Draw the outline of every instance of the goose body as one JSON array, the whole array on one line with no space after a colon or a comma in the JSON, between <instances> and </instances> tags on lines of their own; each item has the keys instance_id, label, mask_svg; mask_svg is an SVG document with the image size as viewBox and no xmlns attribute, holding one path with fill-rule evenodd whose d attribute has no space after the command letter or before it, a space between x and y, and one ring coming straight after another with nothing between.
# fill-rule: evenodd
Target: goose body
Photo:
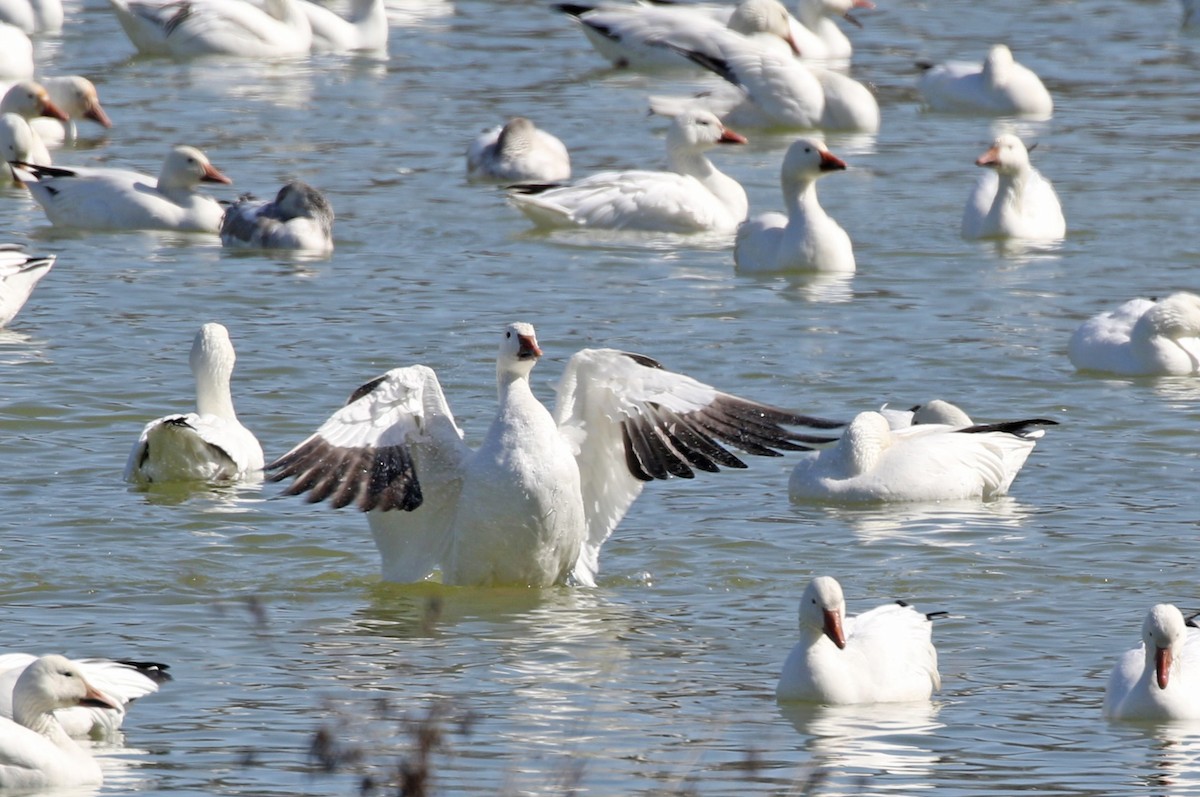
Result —
<instances>
[{"instance_id":1,"label":"goose body","mask_svg":"<svg viewBox=\"0 0 1200 797\"><path fill-rule=\"evenodd\" d=\"M819 500L857 502L926 502L993 498L1005 494L1044 431L1039 427L1056 422L1042 419L963 427L943 424L921 424L893 430L887 418L878 412L864 412L855 417L835 446L801 456L791 475L788 489L793 500Z\"/></svg>"},{"instance_id":2,"label":"goose body","mask_svg":"<svg viewBox=\"0 0 1200 797\"><path fill-rule=\"evenodd\" d=\"M110 701L111 705L102 707L87 705L66 707L55 710L54 715L67 734L73 737L108 736L120 729L128 706L132 701L158 691L160 684L171 679L165 665L154 663L117 661L105 659L80 659L71 661L94 688ZM0 654L0 716L11 719L13 715L13 690L17 680L27 667L38 659L34 655L22 653Z\"/></svg>"},{"instance_id":3,"label":"goose body","mask_svg":"<svg viewBox=\"0 0 1200 797\"><path fill-rule=\"evenodd\" d=\"M744 189L738 182L719 171L704 153L718 144L745 143L745 138L727 128L712 114L705 111L694 111L675 116L667 135L669 172L639 170L600 172L565 186L541 190L541 186L524 191L520 187L509 195L510 201L539 227L552 228L585 227L599 229L685 233L704 232L732 232L746 216L748 203Z\"/></svg>"},{"instance_id":4,"label":"goose body","mask_svg":"<svg viewBox=\"0 0 1200 797\"><path fill-rule=\"evenodd\" d=\"M0 21L0 80L16 80L32 78L35 70L32 42L27 34L20 28Z\"/></svg>"},{"instance_id":5,"label":"goose body","mask_svg":"<svg viewBox=\"0 0 1200 797\"><path fill-rule=\"evenodd\" d=\"M524 182L539 183L561 182L570 179L571 168L568 150L557 137L535 126L533 122L523 117L514 117L504 124L484 131L473 140L467 151L467 172L470 179L520 183Z\"/></svg>"},{"instance_id":6,"label":"goose body","mask_svg":"<svg viewBox=\"0 0 1200 797\"><path fill-rule=\"evenodd\" d=\"M1103 712L1106 717L1118 720L1149 721L1200 721L1200 629L1188 625L1179 609L1172 604L1158 604L1150 609L1142 624L1142 644L1124 653L1112 669L1105 691Z\"/></svg>"},{"instance_id":7,"label":"goose body","mask_svg":"<svg viewBox=\"0 0 1200 797\"><path fill-rule=\"evenodd\" d=\"M206 323L195 336L189 360L196 383L196 412L164 416L146 424L128 458L124 475L126 481L142 484L185 481L227 483L259 477L264 464L264 457L261 446L253 434L240 423L234 410L230 388L230 380L235 360L235 353L226 328L222 324Z\"/></svg>"},{"instance_id":8,"label":"goose body","mask_svg":"<svg viewBox=\"0 0 1200 797\"><path fill-rule=\"evenodd\" d=\"M37 145L37 138L28 121L20 115L12 113L2 113L0 117L0 155L5 161L0 171L5 187L24 187L24 183L12 165L14 163L28 163L35 162L34 152Z\"/></svg>"},{"instance_id":9,"label":"goose body","mask_svg":"<svg viewBox=\"0 0 1200 797\"><path fill-rule=\"evenodd\" d=\"M28 299L37 283L48 273L55 261L55 256L32 256L25 254L21 246L12 244L0 244L0 327L4 326L13 319Z\"/></svg>"},{"instance_id":10,"label":"goose body","mask_svg":"<svg viewBox=\"0 0 1200 797\"><path fill-rule=\"evenodd\" d=\"M1140 298L1127 301L1114 310L1097 315L1078 327L1071 337L1068 346L1068 358L1078 370L1106 372L1129 376L1150 375L1191 375L1200 373L1200 296L1186 292L1177 292L1157 301Z\"/></svg>"},{"instance_id":11,"label":"goose body","mask_svg":"<svg viewBox=\"0 0 1200 797\"><path fill-rule=\"evenodd\" d=\"M1033 71L1015 61L1010 49L1002 44L996 44L990 50L983 63L952 61L926 68L920 79L918 87L926 105L932 110L987 115L1012 115L1047 119L1053 112L1052 98L1040 79Z\"/></svg>"},{"instance_id":12,"label":"goose body","mask_svg":"<svg viewBox=\"0 0 1200 797\"><path fill-rule=\"evenodd\" d=\"M261 8L245 0L170 0L163 2L132 0L110 0L110 5L130 40L141 53L149 55L165 55L180 59L205 56L272 57L307 55L313 47L313 32L308 15L300 5L301 0L265 0Z\"/></svg>"},{"instance_id":13,"label":"goose body","mask_svg":"<svg viewBox=\"0 0 1200 797\"><path fill-rule=\"evenodd\" d=\"M60 32L64 21L64 13L61 0L0 0L0 21L18 28L27 34L31 35L36 33L51 34Z\"/></svg>"},{"instance_id":14,"label":"goose body","mask_svg":"<svg viewBox=\"0 0 1200 797\"><path fill-rule=\"evenodd\" d=\"M299 7L307 18L311 31L311 51L316 52L330 52L339 53L360 52L387 54L389 27L384 0L353 0L348 18L344 18L320 4L306 0L299 0Z\"/></svg>"},{"instance_id":15,"label":"goose body","mask_svg":"<svg viewBox=\"0 0 1200 797\"><path fill-rule=\"evenodd\" d=\"M102 783L103 777L99 766L92 756L69 736L55 717L56 711L78 706L118 709L113 702L88 683L80 669L65 657L49 654L28 665L16 680L11 693L13 719L0 717L0 792L39 791L57 788L96 785Z\"/></svg>"},{"instance_id":16,"label":"goose body","mask_svg":"<svg viewBox=\"0 0 1200 797\"><path fill-rule=\"evenodd\" d=\"M240 247L299 250L316 253L327 253L333 250L332 230L334 219L333 209L326 197L318 190L298 180L287 182L279 191L273 201L260 201L244 195L226 209L220 232L223 245L231 247Z\"/></svg>"},{"instance_id":17,"label":"goose body","mask_svg":"<svg viewBox=\"0 0 1200 797\"><path fill-rule=\"evenodd\" d=\"M962 236L968 239L998 238L1046 241L1060 240L1066 235L1066 224L1059 200L1051 183L1032 166L1027 148L1016 135L1004 134L996 138L991 148L976 160L976 165L989 169L980 178L969 196L962 219Z\"/></svg>"},{"instance_id":18,"label":"goose body","mask_svg":"<svg viewBox=\"0 0 1200 797\"><path fill-rule=\"evenodd\" d=\"M815 438L783 430L782 425L837 426L726 394L688 377L665 370L650 358L609 349L584 349L568 360L552 413L533 395L528 376L541 353L532 325L517 322L505 328L497 357L498 409L481 445L473 450L465 444L433 371L423 365L395 369L361 387L316 433L268 466L272 480L295 479L286 492L366 511L387 581L421 581L439 569L444 584L546 586L565 583L594 586L601 548L647 481L745 465L726 448L729 442L761 456L799 447Z\"/></svg>"},{"instance_id":19,"label":"goose body","mask_svg":"<svg viewBox=\"0 0 1200 797\"><path fill-rule=\"evenodd\" d=\"M835 705L927 701L940 686L936 648L932 642L932 623L927 616L902 603L886 604L854 617L847 615L842 588L835 578L823 576L812 579L801 598L799 610L799 640L786 659L777 685L776 696L779 701L802 701Z\"/></svg>"},{"instance_id":20,"label":"goose body","mask_svg":"<svg viewBox=\"0 0 1200 797\"><path fill-rule=\"evenodd\" d=\"M124 231L139 230L171 230L181 232L219 233L225 209L212 198L194 191L201 182L228 184L232 181L216 169L202 152L194 147L177 146L169 153L157 178L133 171L105 168L62 168L29 166L23 170L35 178L28 186L32 195L54 225L96 230Z\"/></svg>"},{"instance_id":21,"label":"goose body","mask_svg":"<svg viewBox=\"0 0 1200 797\"><path fill-rule=\"evenodd\" d=\"M850 236L821 207L817 198L816 181L822 175L847 168L845 162L833 155L819 139L801 138L790 145L782 164L781 179L787 214L769 213L749 219L738 228L734 250L735 264L742 271L768 271L795 270L849 273L856 269Z\"/></svg>"}]
</instances>

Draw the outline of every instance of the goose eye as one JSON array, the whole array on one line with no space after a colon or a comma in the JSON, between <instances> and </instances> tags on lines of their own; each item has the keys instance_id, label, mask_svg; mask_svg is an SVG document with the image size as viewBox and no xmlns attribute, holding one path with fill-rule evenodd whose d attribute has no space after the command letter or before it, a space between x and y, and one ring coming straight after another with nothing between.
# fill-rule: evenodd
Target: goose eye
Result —
<instances>
[{"instance_id":1,"label":"goose eye","mask_svg":"<svg viewBox=\"0 0 1200 797\"><path fill-rule=\"evenodd\" d=\"M512 334L510 330L509 332L506 332L506 339L510 339Z\"/></svg>"}]
</instances>

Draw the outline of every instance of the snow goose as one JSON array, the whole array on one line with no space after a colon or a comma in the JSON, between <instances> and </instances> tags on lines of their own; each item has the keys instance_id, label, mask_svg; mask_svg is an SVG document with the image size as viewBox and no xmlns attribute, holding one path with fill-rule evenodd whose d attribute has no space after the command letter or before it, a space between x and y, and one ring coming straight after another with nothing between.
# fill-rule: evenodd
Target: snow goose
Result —
<instances>
[{"instance_id":1,"label":"snow goose","mask_svg":"<svg viewBox=\"0 0 1200 797\"><path fill-rule=\"evenodd\" d=\"M961 223L962 237L969 239L998 238L1047 241L1061 240L1066 234L1066 225L1060 203L1051 183L1032 166L1027 148L1017 136L1006 133L997 137L991 147L976 160L976 165L988 169L978 180L967 201Z\"/></svg>"},{"instance_id":2,"label":"snow goose","mask_svg":"<svg viewBox=\"0 0 1200 797\"><path fill-rule=\"evenodd\" d=\"M571 171L569 154L564 144L555 136L536 127L532 121L523 117L514 117L504 124L484 131L471 142L466 154L468 175L471 179L510 182L556 182L569 180Z\"/></svg>"},{"instance_id":3,"label":"snow goose","mask_svg":"<svg viewBox=\"0 0 1200 797\"><path fill-rule=\"evenodd\" d=\"M851 42L835 22L833 17L840 17L858 26L862 25L852 13L858 9L866 10L873 9L876 5L870 0L798 0L795 6L796 19L799 24L799 30L793 29L801 57L805 59L833 62L845 62L850 60L853 50Z\"/></svg>"},{"instance_id":4,"label":"snow goose","mask_svg":"<svg viewBox=\"0 0 1200 797\"><path fill-rule=\"evenodd\" d=\"M336 53L367 52L386 54L388 44L389 30L386 8L383 0L352 0L349 17L345 19L321 5L307 0L299 0L299 7L307 17L311 30L311 48L313 52L332 52Z\"/></svg>"},{"instance_id":5,"label":"snow goose","mask_svg":"<svg viewBox=\"0 0 1200 797\"><path fill-rule=\"evenodd\" d=\"M614 230L633 230L683 233L706 232L732 232L746 217L748 202L744 189L737 181L718 170L704 154L718 144L745 143L745 137L726 128L716 116L706 111L690 111L673 118L666 137L669 171L611 171L597 173L567 186L518 186L510 195L510 201L540 228L584 227Z\"/></svg>"},{"instance_id":6,"label":"snow goose","mask_svg":"<svg viewBox=\"0 0 1200 797\"><path fill-rule=\"evenodd\" d=\"M886 604L854 617L847 616L842 587L835 578L820 575L810 582L801 598L799 608L799 639L785 661L776 689L777 700L814 702L835 705L927 701L940 686L936 649L932 642L932 615L923 614L902 602Z\"/></svg>"},{"instance_id":7,"label":"snow goose","mask_svg":"<svg viewBox=\"0 0 1200 797\"><path fill-rule=\"evenodd\" d=\"M300 0L264 0L261 8L244 0L171 0L165 3L134 0L109 0L113 10L129 38L142 54L167 55L181 59L213 55L252 57L277 57L309 54L313 43L313 34L307 13L300 6Z\"/></svg>"},{"instance_id":8,"label":"snow goose","mask_svg":"<svg viewBox=\"0 0 1200 797\"><path fill-rule=\"evenodd\" d=\"M937 398L923 404L914 406L908 410L895 410L886 406L879 411L888 420L890 429L896 430L919 424L942 424L962 427L971 426L973 422L966 412L952 403Z\"/></svg>"},{"instance_id":9,"label":"snow goose","mask_svg":"<svg viewBox=\"0 0 1200 797\"><path fill-rule=\"evenodd\" d=\"M51 34L60 32L63 24L64 14L61 0L0 0L0 21L21 29L24 33L32 35L36 33Z\"/></svg>"},{"instance_id":10,"label":"snow goose","mask_svg":"<svg viewBox=\"0 0 1200 797\"><path fill-rule=\"evenodd\" d=\"M24 187L24 183L18 175L11 164L33 162L37 138L28 122L21 116L11 113L0 114L0 156L5 160L2 171L5 177L3 181L6 186Z\"/></svg>"},{"instance_id":11,"label":"snow goose","mask_svg":"<svg viewBox=\"0 0 1200 797\"><path fill-rule=\"evenodd\" d=\"M129 455L124 474L124 480L141 484L186 481L228 482L258 478L264 464L263 451L255 436L238 421L231 396L230 381L236 358L226 327L218 323L205 323L195 336L189 359L190 366L196 382L196 412L165 416L147 423Z\"/></svg>"},{"instance_id":12,"label":"snow goose","mask_svg":"<svg viewBox=\"0 0 1200 797\"><path fill-rule=\"evenodd\" d=\"M112 128L112 122L101 105L95 85L84 76L44 77L41 82L54 104L71 118L66 121L44 116L33 119L29 124L48 147L55 148L74 144L78 134L73 120L80 118L90 119L105 128Z\"/></svg>"},{"instance_id":13,"label":"snow goose","mask_svg":"<svg viewBox=\"0 0 1200 797\"><path fill-rule=\"evenodd\" d=\"M230 184L231 180L216 169L199 149L188 146L176 146L169 152L158 178L132 171L104 168L61 168L27 165L20 170L34 176L36 181L27 183L32 195L54 225L97 230L170 230L182 232L219 233L225 210L216 200L196 192L195 188L202 182Z\"/></svg>"},{"instance_id":14,"label":"snow goose","mask_svg":"<svg viewBox=\"0 0 1200 797\"><path fill-rule=\"evenodd\" d=\"M1080 371L1100 371L1130 376L1147 375L1190 375L1200 373L1200 296L1186 292L1177 292L1157 301L1141 298L1127 301L1114 310L1097 315L1078 327L1071 337L1068 346L1068 355L1072 364Z\"/></svg>"},{"instance_id":15,"label":"snow goose","mask_svg":"<svg viewBox=\"0 0 1200 797\"><path fill-rule=\"evenodd\" d=\"M32 256L25 254L22 246L15 244L0 244L0 328L13 319L26 302L37 283L48 273L55 261L55 256Z\"/></svg>"},{"instance_id":16,"label":"snow goose","mask_svg":"<svg viewBox=\"0 0 1200 797\"><path fill-rule=\"evenodd\" d=\"M54 716L71 737L107 736L119 730L124 718L126 708L132 701L157 691L161 683L171 680L167 665L147 662L117 661L105 659L82 659L71 661L95 689L113 704L105 707L75 706L54 710ZM13 653L0 655L0 715L11 719L13 710L12 695L17 679L38 658L30 654Z\"/></svg>"},{"instance_id":17,"label":"snow goose","mask_svg":"<svg viewBox=\"0 0 1200 797\"><path fill-rule=\"evenodd\" d=\"M1125 652L1116 663L1107 682L1102 712L1106 717L1118 720L1164 721L1200 720L1200 629L1188 625L1179 609L1172 604L1157 604L1148 611L1142 626L1142 645Z\"/></svg>"},{"instance_id":18,"label":"snow goose","mask_svg":"<svg viewBox=\"0 0 1200 797\"><path fill-rule=\"evenodd\" d=\"M918 86L927 106L934 111L962 112L989 115L1014 115L1047 119L1052 115L1053 101L1037 74L1016 62L1009 48L1001 43L992 47L983 63L952 61L936 65L919 64L924 70Z\"/></svg>"},{"instance_id":19,"label":"snow goose","mask_svg":"<svg viewBox=\"0 0 1200 797\"><path fill-rule=\"evenodd\" d=\"M74 663L62 656L48 654L28 665L17 680L11 694L14 719L0 718L0 791L40 791L53 788L101 784L103 777L98 763L67 734L53 713L57 710L78 706L118 709L116 704L92 686Z\"/></svg>"},{"instance_id":20,"label":"snow goose","mask_svg":"<svg viewBox=\"0 0 1200 797\"><path fill-rule=\"evenodd\" d=\"M694 68L692 63L673 48L662 46L666 39L678 48L706 50L709 37L726 33L754 38L762 46L792 56L799 52L791 28L792 17L779 0L743 0L732 8L689 5L602 5L598 7L573 4L560 4L555 7L571 14L578 20L585 35L597 51L619 68L647 69Z\"/></svg>"},{"instance_id":21,"label":"snow goose","mask_svg":"<svg viewBox=\"0 0 1200 797\"><path fill-rule=\"evenodd\" d=\"M357 389L346 404L307 439L267 467L272 480L295 479L286 492L366 511L387 581L420 582L440 567L443 583L461 585L595 585L600 549L647 481L746 466L725 447L732 444L751 454L770 456L829 439L786 431L783 424L833 429L841 424L798 415L731 395L665 368L648 357L610 349L583 349L570 358L560 382L553 415L534 397L528 378L541 353L532 325L514 322L503 331L497 359L498 411L480 447L473 451L464 442L433 370L421 365L395 369Z\"/></svg>"},{"instance_id":22,"label":"snow goose","mask_svg":"<svg viewBox=\"0 0 1200 797\"><path fill-rule=\"evenodd\" d=\"M18 80L31 78L35 70L32 41L25 32L16 26L0 22L0 80Z\"/></svg>"},{"instance_id":23,"label":"snow goose","mask_svg":"<svg viewBox=\"0 0 1200 797\"><path fill-rule=\"evenodd\" d=\"M46 117L64 122L69 121L69 115L52 100L48 91L42 84L28 80L13 84L0 100L0 114L16 114L29 123L31 139L30 146L31 162L40 165L50 165L51 156L45 142L32 127L32 120L41 117Z\"/></svg>"},{"instance_id":24,"label":"snow goose","mask_svg":"<svg viewBox=\"0 0 1200 797\"><path fill-rule=\"evenodd\" d=\"M816 181L822 175L847 168L845 162L833 155L819 139L802 138L791 144L783 160L781 179L787 214L768 213L746 221L738 228L734 250L734 259L738 268L745 271L799 270L850 273L856 269L850 236L821 207L817 198Z\"/></svg>"},{"instance_id":25,"label":"snow goose","mask_svg":"<svg viewBox=\"0 0 1200 797\"><path fill-rule=\"evenodd\" d=\"M864 412L855 417L835 446L803 455L790 476L789 491L792 499L856 502L923 502L995 498L1006 493L1044 430L1036 427L1057 424L1053 420L1035 419L963 427L944 424L921 424L893 430L886 417L878 412Z\"/></svg>"},{"instance_id":26,"label":"snow goose","mask_svg":"<svg viewBox=\"0 0 1200 797\"><path fill-rule=\"evenodd\" d=\"M299 180L293 180L284 185L278 192L274 200L267 202L256 200L248 195L241 197L226 210L220 232L224 246L300 250L317 253L327 253L333 250L332 232L334 213L331 204L319 190Z\"/></svg>"}]
</instances>

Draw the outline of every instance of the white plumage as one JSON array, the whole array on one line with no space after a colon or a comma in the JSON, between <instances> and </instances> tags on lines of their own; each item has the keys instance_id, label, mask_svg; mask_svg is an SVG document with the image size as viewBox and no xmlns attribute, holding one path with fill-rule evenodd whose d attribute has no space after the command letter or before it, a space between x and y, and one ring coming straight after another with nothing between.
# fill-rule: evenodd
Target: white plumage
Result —
<instances>
[{"instance_id":1,"label":"white plumage","mask_svg":"<svg viewBox=\"0 0 1200 797\"><path fill-rule=\"evenodd\" d=\"M313 31L308 17L298 0L264 0L261 7L244 0L169 0L165 2L130 0L110 0L110 4L126 34L141 53L149 55L167 55L181 59L212 55L254 57L275 57L309 54L313 43Z\"/></svg>"},{"instance_id":2,"label":"white plumage","mask_svg":"<svg viewBox=\"0 0 1200 797\"><path fill-rule=\"evenodd\" d=\"M1188 625L1179 609L1172 604L1157 604L1149 610L1142 625L1142 644L1124 653L1115 664L1106 686L1103 707L1103 714L1110 719L1144 721L1200 721L1200 629Z\"/></svg>"},{"instance_id":3,"label":"white plumage","mask_svg":"<svg viewBox=\"0 0 1200 797\"><path fill-rule=\"evenodd\" d=\"M1102 313L1088 320L1075 330L1068 343L1068 356L1073 365L1080 371L1098 371L1130 376L1149 375L1190 375L1200 373L1200 296L1186 292L1177 292L1157 301L1141 298L1130 299L1114 310Z\"/></svg>"},{"instance_id":4,"label":"white plumage","mask_svg":"<svg viewBox=\"0 0 1200 797\"><path fill-rule=\"evenodd\" d=\"M466 154L468 177L477 180L490 180L514 183L527 182L556 182L568 180L571 174L569 153L563 142L547 131L538 128L526 117L514 117L504 124L485 130L471 142Z\"/></svg>"},{"instance_id":5,"label":"white plumage","mask_svg":"<svg viewBox=\"0 0 1200 797\"><path fill-rule=\"evenodd\" d=\"M272 202L257 200L248 195L241 197L226 209L220 232L224 246L237 247L300 250L313 253L328 253L334 249L332 231L334 220L333 209L327 198L317 189L299 180L293 180L283 185Z\"/></svg>"},{"instance_id":6,"label":"white plumage","mask_svg":"<svg viewBox=\"0 0 1200 797\"><path fill-rule=\"evenodd\" d=\"M55 256L33 256L25 254L22 246L14 244L0 244L0 328L11 321L25 304L37 283L48 273L55 261Z\"/></svg>"},{"instance_id":7,"label":"white plumage","mask_svg":"<svg viewBox=\"0 0 1200 797\"><path fill-rule=\"evenodd\" d=\"M965 205L961 228L963 237L970 239L996 238L1050 241L1062 239L1066 233L1066 224L1059 200L1052 184L1032 166L1027 148L1016 135L1004 134L997 137L991 147L976 160L976 165L989 169L978 180Z\"/></svg>"},{"instance_id":8,"label":"white plumage","mask_svg":"<svg viewBox=\"0 0 1200 797\"><path fill-rule=\"evenodd\" d=\"M926 104L931 110L989 115L1013 115L1037 118L1049 118L1054 110L1052 98L1040 79L1033 71L1015 61L1011 51L1005 44L995 44L983 62L950 61L926 68L921 77L918 86Z\"/></svg>"},{"instance_id":9,"label":"white plumage","mask_svg":"<svg viewBox=\"0 0 1200 797\"><path fill-rule=\"evenodd\" d=\"M69 117L66 121L48 116L40 116L31 120L30 125L47 147L56 148L74 144L77 138L76 119L89 119L105 128L112 128L112 123L100 102L97 90L94 84L82 75L42 78L41 82L55 105Z\"/></svg>"}]
</instances>

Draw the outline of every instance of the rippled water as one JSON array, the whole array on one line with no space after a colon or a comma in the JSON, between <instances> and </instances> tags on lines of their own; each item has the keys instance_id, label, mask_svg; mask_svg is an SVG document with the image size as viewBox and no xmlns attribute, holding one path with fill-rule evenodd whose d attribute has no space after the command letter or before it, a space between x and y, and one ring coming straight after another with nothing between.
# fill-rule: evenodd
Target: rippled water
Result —
<instances>
[{"instance_id":1,"label":"rippled water","mask_svg":"<svg viewBox=\"0 0 1200 797\"><path fill-rule=\"evenodd\" d=\"M64 36L38 45L47 73L92 75L116 128L57 162L122 164L154 171L170 143L198 144L241 190L267 195L295 175L327 190L338 213L336 254L309 262L228 253L203 236L57 234L21 192L0 196L5 235L60 258L0 343L0 593L7 648L169 661L177 680L133 708L123 743L102 748L107 794L356 794L363 773L382 781L413 755L418 720L445 731L431 767L440 794L788 794L1200 794L1200 743L1188 730L1109 725L1099 717L1104 680L1116 653L1134 645L1145 609L1162 600L1197 609L1197 385L1194 379L1108 380L1074 374L1064 354L1067 335L1082 319L1129 297L1195 288L1199 41L1181 36L1174 2L918 3L888 0L855 32L855 75L874 84L885 122L877 138L829 137L852 170L821 181L821 200L854 238L860 272L847 282L737 276L726 240L534 234L496 190L464 182L462 152L474 132L521 112L562 137L580 174L611 166L662 164L663 120L645 118L645 96L708 86L703 78L612 74L567 21L534 2L471 0L393 8L391 58L385 63L331 57L265 64L136 60L106 6L73 7ZM389 367L421 361L437 368L460 423L476 441L491 415L495 331L514 318L534 321L547 356L534 375L545 398L569 354L591 344L637 350L734 392L828 416L949 397L985 421L1036 415L1058 418L1006 499L985 504L851 508L788 504L788 460L755 460L750 471L649 488L605 549L598 589L456 590L382 584L364 519L280 497L274 485L194 495L129 491L119 475L142 422L192 402L186 351L202 321L227 324L240 354L233 384L239 413L273 457L307 435L362 381ZM976 58L1001 38L1045 78L1057 102L1054 120L1021 128L1063 199L1071 236L1053 251L1010 252L958 238L959 214L992 131L981 119L921 113L914 89L914 59ZM841 579L853 612L896 597L954 614L935 628L944 686L930 708L780 711L773 684L794 636L798 593L817 572ZM781 207L776 173L788 136L752 134L750 146L717 152L720 166L746 184L755 211ZM322 775L307 753L319 728L358 762Z\"/></svg>"}]
</instances>

